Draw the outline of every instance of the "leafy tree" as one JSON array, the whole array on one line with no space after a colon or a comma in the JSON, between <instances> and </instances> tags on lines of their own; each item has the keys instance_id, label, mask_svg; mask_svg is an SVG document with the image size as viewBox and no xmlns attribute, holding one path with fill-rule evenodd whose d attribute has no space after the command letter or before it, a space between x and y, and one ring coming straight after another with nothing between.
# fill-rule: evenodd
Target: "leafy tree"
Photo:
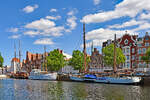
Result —
<instances>
[{"instance_id":1,"label":"leafy tree","mask_svg":"<svg viewBox=\"0 0 150 100\"><path fill-rule=\"evenodd\" d=\"M110 45L102 49L103 54L104 54L103 58L104 64L109 66L113 66L114 62L114 44L110 44ZM125 63L126 58L125 57L121 49L122 48L116 48L116 64L119 65L123 63Z\"/></svg>"},{"instance_id":2,"label":"leafy tree","mask_svg":"<svg viewBox=\"0 0 150 100\"><path fill-rule=\"evenodd\" d=\"M80 71L84 69L83 65L84 67L84 53L82 53L82 52L78 50L74 50L72 56L72 57L69 62L69 65L73 66L75 70L80 70ZM88 67L88 63L90 62L90 57L87 56L86 59L86 63Z\"/></svg>"},{"instance_id":3,"label":"leafy tree","mask_svg":"<svg viewBox=\"0 0 150 100\"><path fill-rule=\"evenodd\" d=\"M46 60L47 58L47 67L48 71L57 71L61 69L61 68L65 66L66 62L65 64L65 56L57 50L56 49L52 51L51 51L47 57Z\"/></svg>"},{"instance_id":4,"label":"leafy tree","mask_svg":"<svg viewBox=\"0 0 150 100\"><path fill-rule=\"evenodd\" d=\"M4 66L3 65L4 60L2 56L1 57L1 52L0 54L0 67Z\"/></svg>"},{"instance_id":5,"label":"leafy tree","mask_svg":"<svg viewBox=\"0 0 150 100\"><path fill-rule=\"evenodd\" d=\"M145 61L147 65L147 69L148 67L148 66L150 59L150 48L148 48L147 52L146 50L146 55L141 57L141 60Z\"/></svg>"}]
</instances>

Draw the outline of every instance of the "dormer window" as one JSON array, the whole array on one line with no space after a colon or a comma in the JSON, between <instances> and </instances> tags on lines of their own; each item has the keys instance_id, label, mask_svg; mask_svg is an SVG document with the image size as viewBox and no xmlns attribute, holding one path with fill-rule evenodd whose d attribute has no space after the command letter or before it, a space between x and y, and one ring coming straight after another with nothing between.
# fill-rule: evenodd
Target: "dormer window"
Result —
<instances>
[{"instance_id":1,"label":"dormer window","mask_svg":"<svg viewBox=\"0 0 150 100\"><path fill-rule=\"evenodd\" d=\"M128 44L128 40L127 39L123 42L126 44Z\"/></svg>"}]
</instances>

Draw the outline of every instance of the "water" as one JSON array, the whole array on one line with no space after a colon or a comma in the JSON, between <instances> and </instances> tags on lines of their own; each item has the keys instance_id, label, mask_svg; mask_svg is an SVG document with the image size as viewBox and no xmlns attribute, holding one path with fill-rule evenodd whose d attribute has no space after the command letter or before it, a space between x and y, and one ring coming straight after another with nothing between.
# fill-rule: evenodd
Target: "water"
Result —
<instances>
[{"instance_id":1,"label":"water","mask_svg":"<svg viewBox=\"0 0 150 100\"><path fill-rule=\"evenodd\" d=\"M31 80L22 80L6 79L2 79L4 80L0 80L0 100L150 100L150 87L148 86L143 86L123 85L112 85L108 84L90 83L70 82L47 81Z\"/></svg>"}]
</instances>

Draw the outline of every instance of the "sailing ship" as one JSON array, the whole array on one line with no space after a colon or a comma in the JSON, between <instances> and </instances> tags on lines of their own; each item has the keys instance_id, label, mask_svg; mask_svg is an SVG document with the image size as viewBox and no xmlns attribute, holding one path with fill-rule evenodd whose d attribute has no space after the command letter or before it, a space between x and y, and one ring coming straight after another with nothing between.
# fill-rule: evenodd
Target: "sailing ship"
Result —
<instances>
[{"instance_id":1,"label":"sailing ship","mask_svg":"<svg viewBox=\"0 0 150 100\"><path fill-rule=\"evenodd\" d=\"M84 46L83 44L84 48L83 46L84 59L84 66L83 64L84 68L84 72L86 72L86 46L85 42L86 44L85 39L85 23L83 23L83 42ZM88 81L88 77L86 77L82 75L73 74L71 75L70 76L70 80L75 81L79 81L83 82L84 81Z\"/></svg>"},{"instance_id":2,"label":"sailing ship","mask_svg":"<svg viewBox=\"0 0 150 100\"><path fill-rule=\"evenodd\" d=\"M115 33L114 42L114 66L113 67L114 75L110 77L109 76L103 77L97 77L97 80L96 78L95 82L102 83L119 84L137 84L141 82L141 77L136 77L132 76L128 77L127 76L125 77L121 77L116 75L117 71L116 62L116 35Z\"/></svg>"},{"instance_id":3,"label":"sailing ship","mask_svg":"<svg viewBox=\"0 0 150 100\"><path fill-rule=\"evenodd\" d=\"M42 66L41 69L34 69L30 72L29 79L36 80L56 80L57 78L57 73L55 72L51 73L47 72L47 66L46 62L47 64L46 59L46 47L44 47L44 52L45 50L43 57L43 63L44 61L43 66L44 64L43 68L43 72L42 70Z\"/></svg>"}]
</instances>

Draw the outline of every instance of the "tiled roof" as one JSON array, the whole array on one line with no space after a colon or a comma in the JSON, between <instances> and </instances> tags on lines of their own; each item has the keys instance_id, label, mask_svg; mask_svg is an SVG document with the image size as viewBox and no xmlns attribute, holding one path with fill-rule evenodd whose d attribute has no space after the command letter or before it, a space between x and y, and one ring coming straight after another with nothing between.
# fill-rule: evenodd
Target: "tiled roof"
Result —
<instances>
[{"instance_id":1,"label":"tiled roof","mask_svg":"<svg viewBox=\"0 0 150 100\"><path fill-rule=\"evenodd\" d=\"M12 62L20 62L20 59L18 58L14 58L13 57Z\"/></svg>"}]
</instances>

